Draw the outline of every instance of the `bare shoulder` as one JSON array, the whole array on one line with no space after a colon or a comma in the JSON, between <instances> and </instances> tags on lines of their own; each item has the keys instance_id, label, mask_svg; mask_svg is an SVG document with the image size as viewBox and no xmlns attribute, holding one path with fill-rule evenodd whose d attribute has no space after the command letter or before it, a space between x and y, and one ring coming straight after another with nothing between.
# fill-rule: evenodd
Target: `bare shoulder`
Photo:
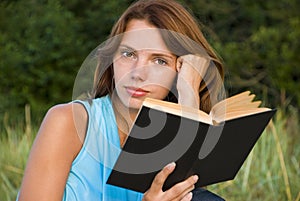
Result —
<instances>
[{"instance_id":1,"label":"bare shoulder","mask_svg":"<svg viewBox=\"0 0 300 201\"><path fill-rule=\"evenodd\" d=\"M74 140L80 140L81 144L82 144L85 138L86 133L86 129L88 120L88 116L86 111L83 105L79 103L65 103L67 104L62 104L56 105L51 108L50 108L45 117L42 127L44 123L45 124L55 129L60 136L57 137L61 138L65 138L63 137L70 138L74 138Z\"/></svg>"},{"instance_id":2,"label":"bare shoulder","mask_svg":"<svg viewBox=\"0 0 300 201\"><path fill-rule=\"evenodd\" d=\"M85 139L88 116L84 106L78 103L68 103L56 105L49 109L44 119L39 131L38 135L47 135L48 140L60 141L59 143L65 142L65 143L72 151L75 157L80 150L84 140Z\"/></svg>"},{"instance_id":3,"label":"bare shoulder","mask_svg":"<svg viewBox=\"0 0 300 201\"><path fill-rule=\"evenodd\" d=\"M56 105L49 109L46 115L45 120L51 119L57 121L58 124L61 120L63 122L61 123L66 123L75 124L74 119L81 118L81 120L87 120L87 113L83 105L82 105L78 103L64 103L66 104L62 104Z\"/></svg>"}]
</instances>

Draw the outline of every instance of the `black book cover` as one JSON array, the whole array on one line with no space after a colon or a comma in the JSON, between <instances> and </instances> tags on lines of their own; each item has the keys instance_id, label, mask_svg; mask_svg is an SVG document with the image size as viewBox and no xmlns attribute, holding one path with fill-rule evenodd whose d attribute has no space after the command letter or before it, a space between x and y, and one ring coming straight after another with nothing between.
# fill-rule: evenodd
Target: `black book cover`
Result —
<instances>
[{"instance_id":1,"label":"black book cover","mask_svg":"<svg viewBox=\"0 0 300 201\"><path fill-rule=\"evenodd\" d=\"M185 179L194 174L198 175L199 179L196 185L198 187L234 179L237 173L270 120L277 110L272 110L231 120L216 126L160 111L143 106L132 128L120 155L106 183L137 191L144 192L149 189L156 174L167 164L174 161L176 162L176 167L174 171L167 179L164 186L164 190Z\"/></svg>"}]
</instances>

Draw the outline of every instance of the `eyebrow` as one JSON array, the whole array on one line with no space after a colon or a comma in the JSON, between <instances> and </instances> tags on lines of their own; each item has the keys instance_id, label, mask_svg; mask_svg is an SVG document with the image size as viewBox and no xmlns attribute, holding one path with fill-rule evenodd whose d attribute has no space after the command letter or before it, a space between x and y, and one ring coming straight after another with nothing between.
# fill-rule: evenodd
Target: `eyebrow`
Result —
<instances>
[{"instance_id":1,"label":"eyebrow","mask_svg":"<svg viewBox=\"0 0 300 201\"><path fill-rule=\"evenodd\" d=\"M176 55L166 51L160 51L152 53L153 56L162 56L167 57L171 59L177 58L177 56ZM122 48L126 48L134 52L135 52L139 51L125 44L120 44L119 47ZM150 49L150 48L148 49L144 48L147 50L157 50L155 49Z\"/></svg>"},{"instance_id":2,"label":"eyebrow","mask_svg":"<svg viewBox=\"0 0 300 201\"><path fill-rule=\"evenodd\" d=\"M120 44L119 47L121 47L129 49L133 51L137 51L135 49L129 46L124 44Z\"/></svg>"}]
</instances>

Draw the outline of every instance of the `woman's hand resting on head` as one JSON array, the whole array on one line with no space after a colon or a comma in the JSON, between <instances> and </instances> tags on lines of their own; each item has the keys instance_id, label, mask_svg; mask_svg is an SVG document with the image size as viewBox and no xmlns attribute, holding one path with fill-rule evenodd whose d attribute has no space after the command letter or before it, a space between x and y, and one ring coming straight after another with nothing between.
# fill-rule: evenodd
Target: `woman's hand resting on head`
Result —
<instances>
[{"instance_id":1,"label":"woman's hand resting on head","mask_svg":"<svg viewBox=\"0 0 300 201\"><path fill-rule=\"evenodd\" d=\"M179 104L199 109L200 105L199 89L200 85L201 82L207 71L210 61L209 59L201 56L189 54L190 55L185 55L178 58L177 61L176 67L178 74L177 86L178 94L178 102Z\"/></svg>"},{"instance_id":2,"label":"woman's hand resting on head","mask_svg":"<svg viewBox=\"0 0 300 201\"><path fill-rule=\"evenodd\" d=\"M192 199L192 195L191 191L195 188L194 184L197 182L198 178L199 177L195 175L188 178L182 182L178 183L169 189L165 191L162 190L164 183L169 175L174 171L175 167L175 163L170 163L161 170L155 177L149 190L145 192L143 199L143 201L188 201Z\"/></svg>"}]
</instances>

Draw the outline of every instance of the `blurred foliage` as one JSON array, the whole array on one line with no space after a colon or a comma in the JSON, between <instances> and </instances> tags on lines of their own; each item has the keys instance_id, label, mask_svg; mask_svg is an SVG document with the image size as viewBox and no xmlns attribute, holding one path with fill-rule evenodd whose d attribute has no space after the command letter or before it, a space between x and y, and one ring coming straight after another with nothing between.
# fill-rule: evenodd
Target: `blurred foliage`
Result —
<instances>
[{"instance_id":1,"label":"blurred foliage","mask_svg":"<svg viewBox=\"0 0 300 201\"><path fill-rule=\"evenodd\" d=\"M79 28L73 14L61 6L60 2L54 1L45 2L39 1L17 1L13 2L1 2L0 10L1 16L1 31L0 35L1 39L0 43L1 47L0 59L1 77L1 102L0 111L19 112L20 108L24 109L24 105L28 103L32 106L33 111L40 112L54 103L59 102L66 98L71 96L72 84L78 68L78 58L84 59L82 54L83 40L75 34Z\"/></svg>"},{"instance_id":2,"label":"blurred foliage","mask_svg":"<svg viewBox=\"0 0 300 201\"><path fill-rule=\"evenodd\" d=\"M66 102L71 100L74 79L85 57L98 45L106 39L112 26L121 14L133 0L122 1L114 0L109 1L99 0L84 1L78 0L2 0L0 4L0 111L1 119L5 113L11 117L24 115L16 115L23 111L25 105L30 103L34 117L40 117L51 105L61 102ZM300 2L296 0L282 0L278 1L264 0L251 1L247 0L238 1L234 0L225 1L219 0L212 1L206 0L181 0L194 14L202 24L203 30L209 41L225 61L226 69L226 88L230 94L249 89L264 99L265 103L274 107L284 104L291 104L298 108L300 104L300 59L299 55L300 21L298 10L300 10Z\"/></svg>"},{"instance_id":3,"label":"blurred foliage","mask_svg":"<svg viewBox=\"0 0 300 201\"><path fill-rule=\"evenodd\" d=\"M299 42L300 34L300 17L299 12L300 6L300 2L296 0L265 1L235 0L224 1L220 0L211 1L207 0L185 0L184 2L192 9L196 17L203 23L203 29L210 41L224 60L226 67L226 80L225 85L230 94L245 90L251 90L264 100L265 104L269 104L274 107L284 105L291 104L295 106L299 109L300 101L300 57L298 56L300 52L300 46Z\"/></svg>"}]
</instances>

